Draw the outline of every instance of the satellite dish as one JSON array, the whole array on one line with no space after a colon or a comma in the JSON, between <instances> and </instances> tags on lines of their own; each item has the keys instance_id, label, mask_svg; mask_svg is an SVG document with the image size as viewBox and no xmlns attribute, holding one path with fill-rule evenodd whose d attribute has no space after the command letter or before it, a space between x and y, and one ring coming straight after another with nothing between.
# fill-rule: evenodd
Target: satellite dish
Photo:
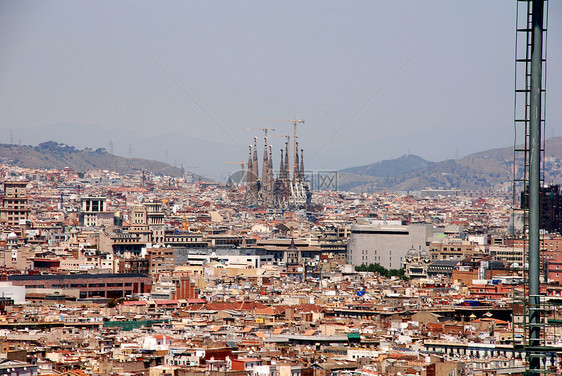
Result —
<instances>
[{"instance_id":1,"label":"satellite dish","mask_svg":"<svg viewBox=\"0 0 562 376\"><path fill-rule=\"evenodd\" d=\"M144 196L141 194L139 194L136 199L137 199L138 202L141 203L144 201Z\"/></svg>"}]
</instances>

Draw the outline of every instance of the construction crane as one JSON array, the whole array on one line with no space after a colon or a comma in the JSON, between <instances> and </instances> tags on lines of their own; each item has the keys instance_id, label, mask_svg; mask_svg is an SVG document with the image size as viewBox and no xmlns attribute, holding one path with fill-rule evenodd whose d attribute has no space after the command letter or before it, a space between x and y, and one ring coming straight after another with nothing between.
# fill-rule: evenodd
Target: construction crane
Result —
<instances>
[{"instance_id":1,"label":"construction crane","mask_svg":"<svg viewBox=\"0 0 562 376\"><path fill-rule=\"evenodd\" d=\"M291 135L289 134L285 135L271 135L268 137L275 137L286 138L288 143L289 141L290 143Z\"/></svg>"},{"instance_id":2,"label":"construction crane","mask_svg":"<svg viewBox=\"0 0 562 376\"><path fill-rule=\"evenodd\" d=\"M248 127L247 130L259 130L264 131L264 135L267 139L268 135L268 131L270 131L274 132L276 130L273 128L258 128Z\"/></svg>"},{"instance_id":3,"label":"construction crane","mask_svg":"<svg viewBox=\"0 0 562 376\"><path fill-rule=\"evenodd\" d=\"M242 160L241 162L225 161L225 164L236 164L240 165L241 168L244 172L245 167L247 164L248 163Z\"/></svg>"},{"instance_id":4,"label":"construction crane","mask_svg":"<svg viewBox=\"0 0 562 376\"><path fill-rule=\"evenodd\" d=\"M293 152L294 150L293 157L294 155L293 171L296 171L298 167L297 164L297 125L301 123L301 125L305 123L305 120L299 119L296 118L292 120L282 119L261 119L259 120L278 122L289 122L293 124Z\"/></svg>"}]
</instances>

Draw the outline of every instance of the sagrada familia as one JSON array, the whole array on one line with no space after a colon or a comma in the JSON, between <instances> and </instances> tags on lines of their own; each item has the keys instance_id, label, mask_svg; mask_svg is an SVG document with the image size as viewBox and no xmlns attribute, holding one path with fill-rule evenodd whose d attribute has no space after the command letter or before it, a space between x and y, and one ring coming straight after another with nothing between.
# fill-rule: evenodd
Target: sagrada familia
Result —
<instances>
[{"instance_id":1,"label":"sagrada familia","mask_svg":"<svg viewBox=\"0 0 562 376\"><path fill-rule=\"evenodd\" d=\"M249 206L281 208L304 208L310 204L312 196L309 185L305 178L303 151L301 148L299 156L298 142L294 142L293 165L293 173L291 178L291 168L289 158L289 142L285 142L285 150L281 149L281 155L279 171L275 179L274 175L272 151L272 146L268 144L267 136L265 138L261 177L259 173L257 145L257 138L254 136L254 144L249 146L249 154L247 166L246 181L246 191L244 199L245 204Z\"/></svg>"}]
</instances>

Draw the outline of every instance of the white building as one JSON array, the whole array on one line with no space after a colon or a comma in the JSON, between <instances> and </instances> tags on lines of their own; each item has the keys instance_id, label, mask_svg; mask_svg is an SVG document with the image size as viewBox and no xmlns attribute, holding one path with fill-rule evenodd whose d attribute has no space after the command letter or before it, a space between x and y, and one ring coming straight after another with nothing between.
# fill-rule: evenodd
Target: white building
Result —
<instances>
[{"instance_id":1,"label":"white building","mask_svg":"<svg viewBox=\"0 0 562 376\"><path fill-rule=\"evenodd\" d=\"M147 336L142 339L142 349L147 350L158 351L165 350L169 350L174 338L164 335L160 334L156 334L151 336Z\"/></svg>"},{"instance_id":2,"label":"white building","mask_svg":"<svg viewBox=\"0 0 562 376\"><path fill-rule=\"evenodd\" d=\"M388 269L397 269L402 268L407 252L412 249L428 251L430 242L433 235L433 226L429 224L421 223L420 224L400 225L362 225L352 226L350 238L348 242L347 258L349 263L353 265L372 264L379 264Z\"/></svg>"},{"instance_id":3,"label":"white building","mask_svg":"<svg viewBox=\"0 0 562 376\"><path fill-rule=\"evenodd\" d=\"M210 254L187 254L187 262L191 265L204 265L212 263L214 261L218 262L226 266L234 266L242 268L250 267L253 268L258 268L267 263L273 263L274 259L272 255L218 255L214 253Z\"/></svg>"},{"instance_id":4,"label":"white building","mask_svg":"<svg viewBox=\"0 0 562 376\"><path fill-rule=\"evenodd\" d=\"M25 303L26 290L25 286L13 286L12 282L2 281L4 282L0 282L0 297L11 298L14 302L14 304L20 304Z\"/></svg>"}]
</instances>

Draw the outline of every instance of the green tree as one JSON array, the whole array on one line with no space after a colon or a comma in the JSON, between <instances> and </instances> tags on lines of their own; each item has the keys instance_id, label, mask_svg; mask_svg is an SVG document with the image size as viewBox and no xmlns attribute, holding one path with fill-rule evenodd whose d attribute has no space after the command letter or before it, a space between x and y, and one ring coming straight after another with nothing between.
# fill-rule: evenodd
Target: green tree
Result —
<instances>
[{"instance_id":1,"label":"green tree","mask_svg":"<svg viewBox=\"0 0 562 376\"><path fill-rule=\"evenodd\" d=\"M394 276L404 280L410 280L405 274L405 269L387 269L381 265L377 263L372 263L368 265L364 264L355 267L355 271L368 272L373 272L385 277L390 277Z\"/></svg>"}]
</instances>

